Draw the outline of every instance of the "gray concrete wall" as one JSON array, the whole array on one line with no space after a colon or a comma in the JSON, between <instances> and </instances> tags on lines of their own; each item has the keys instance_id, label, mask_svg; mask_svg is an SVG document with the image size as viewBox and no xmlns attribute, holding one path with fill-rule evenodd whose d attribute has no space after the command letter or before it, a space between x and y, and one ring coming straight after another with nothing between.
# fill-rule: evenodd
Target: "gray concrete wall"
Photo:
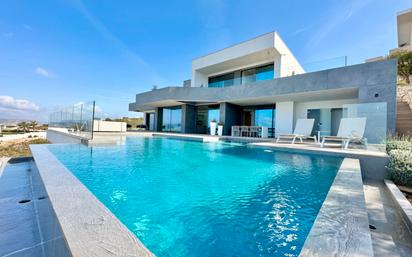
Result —
<instances>
[{"instance_id":1,"label":"gray concrete wall","mask_svg":"<svg viewBox=\"0 0 412 257\"><path fill-rule=\"evenodd\" d=\"M231 127L237 125L239 125L241 121L241 112L240 108L236 105L224 102L220 104L220 121L223 122L223 135L231 135Z\"/></svg>"},{"instance_id":2,"label":"gray concrete wall","mask_svg":"<svg viewBox=\"0 0 412 257\"><path fill-rule=\"evenodd\" d=\"M364 156L359 157L362 173L362 178L364 179L381 181L390 177L389 171L386 168L389 162L389 157L385 156L386 157Z\"/></svg>"},{"instance_id":3,"label":"gray concrete wall","mask_svg":"<svg viewBox=\"0 0 412 257\"><path fill-rule=\"evenodd\" d=\"M163 108L158 107L158 108L155 109L155 126L154 131L161 132L162 130L162 126L163 112Z\"/></svg>"},{"instance_id":4,"label":"gray concrete wall","mask_svg":"<svg viewBox=\"0 0 412 257\"><path fill-rule=\"evenodd\" d=\"M185 133L195 133L196 131L196 126L195 121L196 123L195 116L195 106L187 104L186 104L182 106L182 132Z\"/></svg>"},{"instance_id":5,"label":"gray concrete wall","mask_svg":"<svg viewBox=\"0 0 412 257\"><path fill-rule=\"evenodd\" d=\"M281 101L303 101L308 94L319 93L334 92L337 94L354 90L358 92L358 98L360 103L370 103L383 101L387 103L387 115L388 129L393 132L396 125L395 121L396 117L396 96L397 64L396 60L384 60L386 61L373 62L339 68L285 77L272 80L261 81L248 84L222 88L217 88L169 87L139 94L136 95L136 102L129 105L129 111L142 111L153 110L159 102L166 102L178 104L182 102L229 102L234 103L246 99L270 99L274 102Z\"/></svg>"}]
</instances>

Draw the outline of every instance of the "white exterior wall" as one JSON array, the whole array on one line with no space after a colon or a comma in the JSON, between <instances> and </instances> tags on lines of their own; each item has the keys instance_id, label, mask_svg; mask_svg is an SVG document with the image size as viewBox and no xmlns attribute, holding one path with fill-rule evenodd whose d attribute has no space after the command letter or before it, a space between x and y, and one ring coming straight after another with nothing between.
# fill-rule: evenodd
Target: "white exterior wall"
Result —
<instances>
[{"instance_id":1,"label":"white exterior wall","mask_svg":"<svg viewBox=\"0 0 412 257\"><path fill-rule=\"evenodd\" d=\"M281 38L277 33L275 33L274 42L274 46L276 50L280 53L281 57L281 61L279 66L280 70L279 77L291 76L292 75L305 73L304 69L303 68L292 53L284 42Z\"/></svg>"},{"instance_id":2,"label":"white exterior wall","mask_svg":"<svg viewBox=\"0 0 412 257\"><path fill-rule=\"evenodd\" d=\"M294 118L294 123L295 125L297 119L303 118L307 118L307 110L310 109L334 108L341 108L346 104L354 104L358 102L357 99L344 99L342 100L318 101L302 102L296 102L295 105L294 112L295 120Z\"/></svg>"},{"instance_id":3,"label":"white exterior wall","mask_svg":"<svg viewBox=\"0 0 412 257\"><path fill-rule=\"evenodd\" d=\"M94 120L94 122L93 131L98 132L126 132L127 124L124 122L107 121L99 120Z\"/></svg>"},{"instance_id":4,"label":"white exterior wall","mask_svg":"<svg viewBox=\"0 0 412 257\"><path fill-rule=\"evenodd\" d=\"M192 87L207 87L209 77L257 66L270 63L274 63L275 77L282 77L292 75L292 73L297 74L304 73L304 70L284 42L276 32L272 32L244 42L207 55L193 60L192 63Z\"/></svg>"},{"instance_id":5,"label":"white exterior wall","mask_svg":"<svg viewBox=\"0 0 412 257\"><path fill-rule=\"evenodd\" d=\"M341 100L320 101L300 102L291 102L293 101L285 102L276 102L276 118L275 120L276 134L294 133L293 132L297 119L303 118L307 118L307 110L310 109L335 108L342 108L346 104L352 104L357 103L357 99L345 99ZM331 124L324 124L324 126L327 126Z\"/></svg>"},{"instance_id":6,"label":"white exterior wall","mask_svg":"<svg viewBox=\"0 0 412 257\"><path fill-rule=\"evenodd\" d=\"M192 70L192 87L207 87L208 83L208 75L206 75L198 71L194 70Z\"/></svg>"},{"instance_id":7,"label":"white exterior wall","mask_svg":"<svg viewBox=\"0 0 412 257\"><path fill-rule=\"evenodd\" d=\"M236 59L248 55L253 54L260 51L274 47L274 39L275 31L255 38L233 46L228 47L223 49L207 55L193 60L192 63L192 70L197 70L206 67L210 66L230 60Z\"/></svg>"},{"instance_id":8,"label":"white exterior wall","mask_svg":"<svg viewBox=\"0 0 412 257\"><path fill-rule=\"evenodd\" d=\"M288 134L293 133L294 119L294 102L290 101L291 102L276 102L276 115L275 122L276 134Z\"/></svg>"},{"instance_id":9,"label":"white exterior wall","mask_svg":"<svg viewBox=\"0 0 412 257\"><path fill-rule=\"evenodd\" d=\"M407 44L405 45L410 46L412 41L412 9L409 9L402 12L398 13L397 18L398 41L398 47L402 44Z\"/></svg>"}]
</instances>

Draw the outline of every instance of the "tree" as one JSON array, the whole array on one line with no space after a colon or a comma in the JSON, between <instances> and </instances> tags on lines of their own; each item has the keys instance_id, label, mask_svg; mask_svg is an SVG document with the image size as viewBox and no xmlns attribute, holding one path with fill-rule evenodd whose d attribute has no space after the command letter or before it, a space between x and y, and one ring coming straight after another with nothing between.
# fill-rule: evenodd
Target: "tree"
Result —
<instances>
[{"instance_id":1,"label":"tree","mask_svg":"<svg viewBox=\"0 0 412 257\"><path fill-rule=\"evenodd\" d=\"M408 85L411 82L410 77L412 74L412 51L398 51L389 55L389 58L397 58L398 60L398 74Z\"/></svg>"},{"instance_id":2,"label":"tree","mask_svg":"<svg viewBox=\"0 0 412 257\"><path fill-rule=\"evenodd\" d=\"M23 130L23 132L24 132L26 133L29 127L29 124L26 122L20 122L18 125L19 128Z\"/></svg>"},{"instance_id":3,"label":"tree","mask_svg":"<svg viewBox=\"0 0 412 257\"><path fill-rule=\"evenodd\" d=\"M31 128L33 132L38 124L36 121L31 121L29 124L29 125Z\"/></svg>"}]
</instances>

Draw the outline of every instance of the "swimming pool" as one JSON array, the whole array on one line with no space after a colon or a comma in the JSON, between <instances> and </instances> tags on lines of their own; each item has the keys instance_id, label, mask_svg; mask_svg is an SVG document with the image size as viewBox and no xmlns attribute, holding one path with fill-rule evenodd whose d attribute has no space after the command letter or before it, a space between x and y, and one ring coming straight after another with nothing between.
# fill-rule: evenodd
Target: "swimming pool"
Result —
<instances>
[{"instance_id":1,"label":"swimming pool","mask_svg":"<svg viewBox=\"0 0 412 257\"><path fill-rule=\"evenodd\" d=\"M218 143L204 143L161 138L127 137L124 145L91 147L75 144L47 146L51 152L157 256L297 256L300 251L342 161L340 158L282 152L236 144Z\"/></svg>"}]
</instances>

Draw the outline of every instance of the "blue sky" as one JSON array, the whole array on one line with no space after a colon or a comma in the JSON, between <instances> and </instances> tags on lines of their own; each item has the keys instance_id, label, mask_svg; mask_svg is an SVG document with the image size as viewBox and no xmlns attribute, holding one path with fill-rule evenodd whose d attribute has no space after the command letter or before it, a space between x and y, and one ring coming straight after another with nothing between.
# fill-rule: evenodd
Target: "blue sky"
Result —
<instances>
[{"instance_id":1,"label":"blue sky","mask_svg":"<svg viewBox=\"0 0 412 257\"><path fill-rule=\"evenodd\" d=\"M98 0L91 1L71 0L2 0L0 4L0 118L47 120L47 113L58 107L84 101L95 100L103 113L112 117L133 116L138 114L128 112L128 103L133 101L135 93L150 90L153 84L159 87L181 85L183 80L190 78L191 59L276 29L301 63L309 63L347 55L349 64L359 63L368 58L387 54L388 50L396 47L396 12L412 7L411 0L375 0L251 1L238 0L234 1L206 0L178 1L120 1Z\"/></svg>"}]
</instances>

